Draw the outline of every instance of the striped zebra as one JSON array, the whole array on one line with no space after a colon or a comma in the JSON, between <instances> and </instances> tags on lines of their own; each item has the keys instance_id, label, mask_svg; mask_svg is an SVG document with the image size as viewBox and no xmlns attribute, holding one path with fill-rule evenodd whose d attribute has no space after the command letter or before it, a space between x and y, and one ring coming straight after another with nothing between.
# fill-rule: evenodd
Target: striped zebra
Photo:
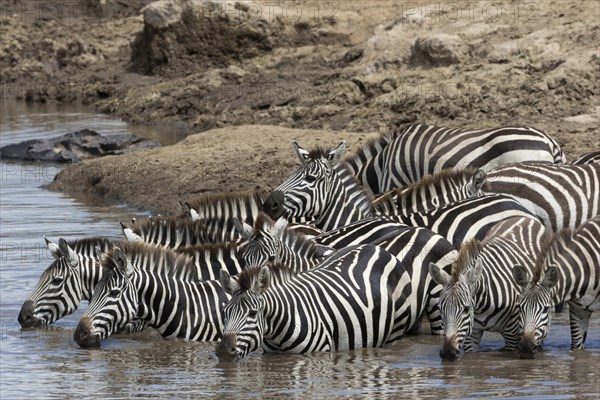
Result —
<instances>
[{"instance_id":1,"label":"striped zebra","mask_svg":"<svg viewBox=\"0 0 600 400\"><path fill-rule=\"evenodd\" d=\"M393 218L408 225L427 228L449 240L458 250L463 243L472 239L483 240L487 233L494 225L503 220L514 217L536 217L511 196L493 194L465 199L436 208L404 215L390 216Z\"/></svg>"},{"instance_id":2,"label":"striped zebra","mask_svg":"<svg viewBox=\"0 0 600 400\"><path fill-rule=\"evenodd\" d=\"M102 341L137 319L142 321L148 326L154 328L164 337L174 337L198 341L214 341L220 337L222 330L221 306L230 299L223 290L219 281L201 281L193 263L187 255L178 254L169 249L137 243L123 243L103 254L101 263L108 271L95 288L93 296L74 333L74 339L82 348L99 347Z\"/></svg>"},{"instance_id":3,"label":"striped zebra","mask_svg":"<svg viewBox=\"0 0 600 400\"><path fill-rule=\"evenodd\" d=\"M94 288L105 272L98 263L96 248L106 251L112 247L113 242L103 237L94 237L67 242L64 238L60 238L57 245L46 239L46 243L54 259L50 266L42 273L35 288L22 305L18 318L18 321L23 328L30 328L48 325L76 311L82 300L91 300Z\"/></svg>"},{"instance_id":4,"label":"striped zebra","mask_svg":"<svg viewBox=\"0 0 600 400\"><path fill-rule=\"evenodd\" d=\"M302 217L315 220L311 223L317 228L328 231L371 216L373 212L371 195L361 186L352 173L345 162L340 161L346 149L346 143L342 142L334 150L330 151L319 148L310 152L306 151L294 142L295 153L302 163L301 167L292 173L288 180L275 189L265 200L262 208L274 221L283 215L286 219Z\"/></svg>"},{"instance_id":5,"label":"striped zebra","mask_svg":"<svg viewBox=\"0 0 600 400\"><path fill-rule=\"evenodd\" d=\"M545 229L537 219L516 217L501 222L491 229L483 241L473 240L462 245L458 258L452 265L451 275L434 264L430 264L430 272L434 281L443 286L439 301L439 306L445 332L443 349L439 352L442 359L455 360L459 355L461 345L465 352L478 351L480 341L484 331L498 332L504 337L506 351L516 350L519 342L519 329L517 300L520 290L511 273L513 267L516 263L532 269Z\"/></svg>"},{"instance_id":6,"label":"striped zebra","mask_svg":"<svg viewBox=\"0 0 600 400\"><path fill-rule=\"evenodd\" d=\"M227 242L229 243L206 244L177 248L175 251L179 254L184 254L191 258L196 268L197 273L199 280L214 280L219 279L219 272L224 269L233 275L240 273L246 266L246 264L240 253L240 246L236 243Z\"/></svg>"},{"instance_id":7,"label":"striped zebra","mask_svg":"<svg viewBox=\"0 0 600 400\"><path fill-rule=\"evenodd\" d=\"M522 337L518 347L522 358L533 358L536 350L546 338L550 324L550 307L565 302L569 304L571 336L571 349L582 349L585 343L591 313L600 309L600 217L596 217L585 222L576 229L564 229L555 233L542 245L532 274L524 267L517 265L513 270L513 275L516 282L523 288L519 298L519 319Z\"/></svg>"},{"instance_id":8,"label":"striped zebra","mask_svg":"<svg viewBox=\"0 0 600 400\"><path fill-rule=\"evenodd\" d=\"M260 266L269 261L280 262L293 270L306 271L321 265L333 252L353 245L372 244L379 246L399 259L410 277L414 300L407 312L406 320L409 327L414 328L424 314L428 317L433 334L441 334L441 321L437 304L440 287L431 280L427 267L431 262L449 270L451 261L456 255L456 250L447 240L425 228L380 224L378 220L372 220L370 224L362 220L357 229L343 231L336 239L338 246L331 247L318 244L319 238L311 241L304 236L286 230L287 221L283 219L273 222L265 219L261 225L255 225L247 245L242 252L242 256L249 266ZM381 227L394 226L393 230L382 236L370 231L368 237L364 235L364 226L372 227L377 232L382 232ZM325 241L333 242L333 238L330 231ZM245 229L253 229L246 225Z\"/></svg>"},{"instance_id":9,"label":"striped zebra","mask_svg":"<svg viewBox=\"0 0 600 400\"><path fill-rule=\"evenodd\" d=\"M540 163L521 163L502 166L490 171L481 188L484 194L497 193L509 195L515 199L531 212L538 216L546 227L555 231L565 228L574 229L585 221L600 214L600 163L594 163L578 165L556 165Z\"/></svg>"},{"instance_id":10,"label":"striped zebra","mask_svg":"<svg viewBox=\"0 0 600 400\"><path fill-rule=\"evenodd\" d=\"M252 224L256 216L262 209L262 205L268 194L260 192L228 192L226 193L217 193L205 194L189 200L185 203L189 210L190 215L193 220L210 220L216 218L222 218L226 220L233 218L237 218L247 223Z\"/></svg>"},{"instance_id":11,"label":"striped zebra","mask_svg":"<svg viewBox=\"0 0 600 400\"><path fill-rule=\"evenodd\" d=\"M593 163L595 162L596 163L600 162L600 150L596 151L595 151L584 154L572 162L571 164L577 165Z\"/></svg>"},{"instance_id":12,"label":"striped zebra","mask_svg":"<svg viewBox=\"0 0 600 400\"><path fill-rule=\"evenodd\" d=\"M267 352L278 351L297 353L324 351L336 351L366 347L380 347L401 337L407 330L406 323L402 318L405 309L411 302L410 282L399 260L381 248L369 245L344 248L316 269L292 276L290 270L279 264L247 269L233 279L224 271L221 277L221 285L232 297L223 310L224 327L222 340L217 346L217 354L221 357L243 358L261 347Z\"/></svg>"},{"instance_id":13,"label":"striped zebra","mask_svg":"<svg viewBox=\"0 0 600 400\"><path fill-rule=\"evenodd\" d=\"M389 143L385 144L388 138L383 139L382 149L375 157L371 156L372 150L367 152L368 158L359 153L356 158L360 161L348 163L352 165L358 165L359 169L352 171L366 188L377 194L417 182L425 176L448 168L465 167L482 168L486 171L503 164L530 161L542 161L552 163L565 163L566 159L559 145L546 134L531 127L504 127L488 129L470 129L450 128L421 124L414 124L401 127L394 133Z\"/></svg>"},{"instance_id":14,"label":"striped zebra","mask_svg":"<svg viewBox=\"0 0 600 400\"><path fill-rule=\"evenodd\" d=\"M130 226L121 222L122 231L125 237L129 242L139 242L150 243L174 249L181 247L210 243L216 243L228 241L233 241L238 238L233 221L228 226L225 220L218 219L215 221L200 220L194 221L173 217L152 217L135 220Z\"/></svg>"}]
</instances>

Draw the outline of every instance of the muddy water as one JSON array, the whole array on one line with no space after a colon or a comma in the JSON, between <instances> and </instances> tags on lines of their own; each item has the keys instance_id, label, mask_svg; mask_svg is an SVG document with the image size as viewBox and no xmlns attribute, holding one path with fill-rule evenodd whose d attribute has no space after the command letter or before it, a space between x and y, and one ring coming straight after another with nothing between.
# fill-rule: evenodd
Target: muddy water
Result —
<instances>
[{"instance_id":1,"label":"muddy water","mask_svg":"<svg viewBox=\"0 0 600 400\"><path fill-rule=\"evenodd\" d=\"M554 315L553 328L544 351L535 360L520 360L516 355L499 352L503 340L496 335L484 335L482 352L468 355L456 363L442 363L439 358L440 338L426 335L409 337L386 348L305 355L255 354L237 363L219 362L214 355L214 344L167 340L152 332L115 336L104 342L100 350L80 350L71 337L85 305L76 313L45 330L20 331L16 317L21 304L51 259L43 244L43 234L56 241L58 237L74 238L96 235L119 236L118 219L129 219L134 213L124 207L111 206L95 199L69 197L38 188L61 167L2 162L1 190L0 317L0 398L35 398L98 397L104 398L143 397L178 398L195 397L244 398L329 398L333 397L362 398L366 396L397 398L600 398L600 315L594 315L588 335L587 350L571 353L567 314ZM44 107L3 106L0 127L2 144L36 137L51 136L86 127L106 133L128 130L124 123L85 110L59 109ZM143 130L136 133L168 143L177 140L169 133Z\"/></svg>"}]
</instances>

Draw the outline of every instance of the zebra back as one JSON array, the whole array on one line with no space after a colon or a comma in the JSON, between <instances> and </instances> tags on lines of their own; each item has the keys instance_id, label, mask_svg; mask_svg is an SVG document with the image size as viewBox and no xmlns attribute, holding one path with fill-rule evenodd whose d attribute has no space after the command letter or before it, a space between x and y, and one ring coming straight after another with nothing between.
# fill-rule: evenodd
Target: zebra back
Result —
<instances>
[{"instance_id":1,"label":"zebra back","mask_svg":"<svg viewBox=\"0 0 600 400\"><path fill-rule=\"evenodd\" d=\"M214 193L206 194L190 199L186 202L193 220L202 219L208 220L216 218L220 218L227 220L233 218L237 218L247 223L252 224L257 214L261 211L263 202L267 195L265 192L229 192L225 193Z\"/></svg>"},{"instance_id":2,"label":"zebra back","mask_svg":"<svg viewBox=\"0 0 600 400\"><path fill-rule=\"evenodd\" d=\"M363 168L362 176L369 177L363 184L377 194L417 182L428 174L432 174L443 169L471 167L488 170L502 164L529 161L542 161L552 163L566 163L564 154L558 144L546 134L531 127L506 127L487 129L458 129L419 124L400 127L394 135L394 139L383 148L376 156L371 158Z\"/></svg>"},{"instance_id":3,"label":"zebra back","mask_svg":"<svg viewBox=\"0 0 600 400\"><path fill-rule=\"evenodd\" d=\"M246 264L240 254L240 246L236 243L219 243L215 244L207 244L184 247L180 247L176 249L176 253L188 255L193 261L197 271L199 280L214 280L219 279L219 274L221 270L226 269L231 276L237 274L242 271Z\"/></svg>"},{"instance_id":4,"label":"zebra back","mask_svg":"<svg viewBox=\"0 0 600 400\"><path fill-rule=\"evenodd\" d=\"M556 165L541 163L521 163L502 166L487 173L487 179L482 187L482 191L487 194L495 193L508 195L514 198L532 213L538 216L543 222L546 227L555 231L564 228L574 228L580 225L585 221L594 217L600 213L600 163L594 163L579 165Z\"/></svg>"},{"instance_id":5,"label":"zebra back","mask_svg":"<svg viewBox=\"0 0 600 400\"><path fill-rule=\"evenodd\" d=\"M396 220L391 217L382 216L364 219L362 220L325 233L315 238L316 242L322 245L332 247L338 249L342 249L347 246L371 243L393 233L398 233L405 229L409 229L409 226Z\"/></svg>"},{"instance_id":6,"label":"zebra back","mask_svg":"<svg viewBox=\"0 0 600 400\"><path fill-rule=\"evenodd\" d=\"M596 163L600 162L600 149L599 151L595 151L584 154L572 162L571 164L576 165L592 163Z\"/></svg>"}]
</instances>

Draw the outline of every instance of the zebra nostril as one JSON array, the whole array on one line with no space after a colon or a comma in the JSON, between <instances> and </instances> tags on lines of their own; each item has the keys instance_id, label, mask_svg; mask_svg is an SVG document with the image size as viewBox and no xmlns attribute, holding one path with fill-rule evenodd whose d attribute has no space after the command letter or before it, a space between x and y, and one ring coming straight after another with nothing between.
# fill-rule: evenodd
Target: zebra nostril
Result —
<instances>
[{"instance_id":1,"label":"zebra nostril","mask_svg":"<svg viewBox=\"0 0 600 400\"><path fill-rule=\"evenodd\" d=\"M282 206L284 198L283 192L279 191L274 191L266 198L263 204L263 211L268 214L271 218L276 219L282 216L283 212L283 208Z\"/></svg>"}]
</instances>

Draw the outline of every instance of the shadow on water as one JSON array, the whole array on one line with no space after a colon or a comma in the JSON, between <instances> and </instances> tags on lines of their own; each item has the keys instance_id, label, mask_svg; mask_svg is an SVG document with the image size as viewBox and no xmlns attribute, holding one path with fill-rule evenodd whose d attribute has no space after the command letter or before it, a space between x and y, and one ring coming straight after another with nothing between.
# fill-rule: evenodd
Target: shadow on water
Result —
<instances>
[{"instance_id":1,"label":"shadow on water","mask_svg":"<svg viewBox=\"0 0 600 400\"><path fill-rule=\"evenodd\" d=\"M438 355L442 338L424 335L408 337L386 348L302 355L284 354L254 354L238 362L219 361L214 354L214 343L197 343L163 339L155 331L110 337L98 350L80 349L73 340L74 330L85 304L74 314L45 329L21 331L16 319L20 306L52 259L44 245L43 234L55 240L59 237L74 238L97 235L120 236L118 219L127 220L135 213L123 207L111 206L96 198L70 197L38 188L45 179L51 179L59 168L29 164L2 162L0 249L0 397L5 398L20 398L27 395L33 398L97 397L108 398L149 397L172 398L222 397L231 398L365 398L506 398L521 399L544 398L598 398L600 393L600 318L596 314L591 322L586 351L571 352L567 313L555 315L551 332L544 350L534 360L520 360L517 354L498 352L504 343L498 335L484 335L481 353L466 355L456 362L442 364ZM7 118L3 104L0 128L3 144L5 139L15 141L63 133L87 127L102 132L128 129L122 122L110 120L105 116L72 109L46 110L15 108ZM48 177L38 172L44 168L48 171Z\"/></svg>"}]
</instances>

